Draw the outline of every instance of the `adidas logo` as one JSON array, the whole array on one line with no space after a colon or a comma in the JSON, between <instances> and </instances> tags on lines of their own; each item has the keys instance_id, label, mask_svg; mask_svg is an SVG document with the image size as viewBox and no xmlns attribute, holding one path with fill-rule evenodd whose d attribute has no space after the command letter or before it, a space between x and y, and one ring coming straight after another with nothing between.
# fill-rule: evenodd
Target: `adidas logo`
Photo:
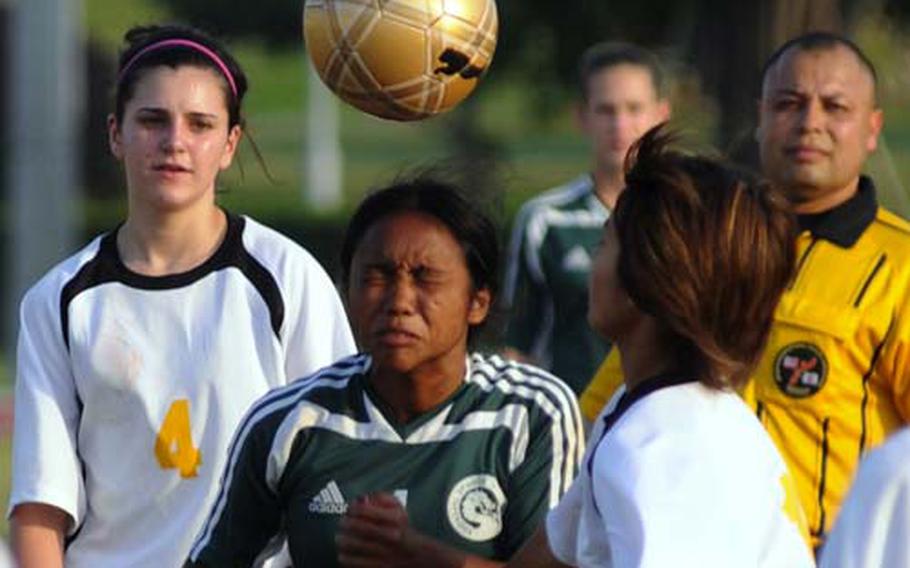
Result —
<instances>
[{"instance_id":1,"label":"adidas logo","mask_svg":"<svg viewBox=\"0 0 910 568\"><path fill-rule=\"evenodd\" d=\"M308 507L309 511L313 513L344 515L347 511L347 505L343 496L336 482L332 479L311 501Z\"/></svg>"}]
</instances>

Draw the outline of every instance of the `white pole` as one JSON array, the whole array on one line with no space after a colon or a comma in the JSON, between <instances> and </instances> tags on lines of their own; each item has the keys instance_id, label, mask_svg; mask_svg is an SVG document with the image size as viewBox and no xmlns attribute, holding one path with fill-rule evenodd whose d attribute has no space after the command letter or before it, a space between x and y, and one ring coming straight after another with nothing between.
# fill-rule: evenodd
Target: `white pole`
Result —
<instances>
[{"instance_id":1,"label":"white pole","mask_svg":"<svg viewBox=\"0 0 910 568\"><path fill-rule=\"evenodd\" d=\"M342 202L342 167L343 159L339 135L339 114L337 101L334 95L325 87L308 58L304 58L307 71L306 124L305 128L306 136L304 163L306 168L302 192L304 203L318 211L328 211L339 207Z\"/></svg>"},{"instance_id":2,"label":"white pole","mask_svg":"<svg viewBox=\"0 0 910 568\"><path fill-rule=\"evenodd\" d=\"M83 17L81 0L20 0L13 4L8 33L12 39L9 58L10 120L7 178L10 198L6 221L12 235L7 245L8 267L8 290L7 345L14 345L18 321L18 303L22 294L43 272L72 251L80 179L78 162L79 132L83 126L85 62L81 26Z\"/></svg>"}]
</instances>

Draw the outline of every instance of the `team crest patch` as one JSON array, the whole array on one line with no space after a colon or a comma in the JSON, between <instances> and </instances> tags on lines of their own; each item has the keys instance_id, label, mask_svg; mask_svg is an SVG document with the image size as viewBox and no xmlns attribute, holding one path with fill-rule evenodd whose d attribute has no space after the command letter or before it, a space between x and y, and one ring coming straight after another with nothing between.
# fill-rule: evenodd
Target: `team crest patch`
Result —
<instances>
[{"instance_id":1,"label":"team crest patch","mask_svg":"<svg viewBox=\"0 0 910 568\"><path fill-rule=\"evenodd\" d=\"M775 361L774 372L775 381L780 389L787 395L797 398L805 398L813 395L822 388L827 377L828 363L822 351L816 346L810 343L794 343L783 348L779 353Z\"/></svg>"},{"instance_id":2,"label":"team crest patch","mask_svg":"<svg viewBox=\"0 0 910 568\"><path fill-rule=\"evenodd\" d=\"M499 535L502 529L502 520L506 499L496 477L485 474L470 475L461 480L452 488L447 501L447 511L450 524L459 535L468 540L475 542L487 541Z\"/></svg>"}]
</instances>

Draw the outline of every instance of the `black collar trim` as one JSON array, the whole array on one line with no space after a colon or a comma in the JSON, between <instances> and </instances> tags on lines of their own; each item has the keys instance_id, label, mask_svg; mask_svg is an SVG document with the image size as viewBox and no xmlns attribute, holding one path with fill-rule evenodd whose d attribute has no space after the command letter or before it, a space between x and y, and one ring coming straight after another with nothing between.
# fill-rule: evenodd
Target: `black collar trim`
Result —
<instances>
[{"instance_id":1,"label":"black collar trim","mask_svg":"<svg viewBox=\"0 0 910 568\"><path fill-rule=\"evenodd\" d=\"M637 402L652 393L662 389L699 381L690 374L677 372L667 372L648 378L641 382L632 389L623 393L613 410L603 417L604 427L599 438L593 448L586 465L588 472L589 478L593 478L593 466L597 451L603 439L621 417ZM594 500L595 511L600 514L596 500Z\"/></svg>"},{"instance_id":2,"label":"black collar trim","mask_svg":"<svg viewBox=\"0 0 910 568\"><path fill-rule=\"evenodd\" d=\"M70 335L68 315L70 302L79 294L96 286L111 282L118 282L130 287L143 290L167 290L189 286L214 272L233 267L238 268L261 296L268 308L273 331L280 341L285 309L283 295L273 274L244 247L243 238L245 218L225 211L228 226L224 240L213 254L200 265L186 272L161 276L150 276L137 273L131 270L122 262L116 244L116 235L122 224L113 231L102 237L98 252L94 258L83 265L75 275L63 287L60 298L60 322L65 346L69 349Z\"/></svg>"},{"instance_id":3,"label":"black collar trim","mask_svg":"<svg viewBox=\"0 0 910 568\"><path fill-rule=\"evenodd\" d=\"M662 373L644 380L632 389L623 393L613 411L603 417L604 429L600 437L603 438L606 434L625 413L637 402L654 392L662 389L698 381L691 374L672 373Z\"/></svg>"},{"instance_id":4,"label":"black collar trim","mask_svg":"<svg viewBox=\"0 0 910 568\"><path fill-rule=\"evenodd\" d=\"M644 380L630 390L623 393L613 410L603 417L603 430L590 456L587 466L590 475L592 471L594 459L598 445L615 424L634 404L648 395L661 389L690 383L698 381L692 375L676 372L660 373Z\"/></svg>"},{"instance_id":5,"label":"black collar trim","mask_svg":"<svg viewBox=\"0 0 910 568\"><path fill-rule=\"evenodd\" d=\"M878 207L875 188L871 178L861 175L857 193L843 203L830 210L813 214L799 215L798 220L801 229L810 231L813 237L824 239L844 248L852 247L875 218Z\"/></svg>"},{"instance_id":6,"label":"black collar trim","mask_svg":"<svg viewBox=\"0 0 910 568\"><path fill-rule=\"evenodd\" d=\"M163 290L183 287L192 284L213 272L231 264L231 260L243 249L242 237L245 221L243 217L224 211L227 222L227 227L225 237L211 256L199 265L185 272L160 276L148 276L130 270L122 261L116 243L117 234L122 227L122 223L115 229L103 237L100 245L99 258L105 263L116 280L136 288L151 290Z\"/></svg>"}]
</instances>

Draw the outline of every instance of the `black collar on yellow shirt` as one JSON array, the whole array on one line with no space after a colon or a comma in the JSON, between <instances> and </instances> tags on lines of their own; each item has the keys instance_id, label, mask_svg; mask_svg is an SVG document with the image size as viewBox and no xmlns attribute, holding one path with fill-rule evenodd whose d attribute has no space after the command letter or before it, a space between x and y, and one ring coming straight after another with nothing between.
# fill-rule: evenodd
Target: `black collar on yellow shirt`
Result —
<instances>
[{"instance_id":1,"label":"black collar on yellow shirt","mask_svg":"<svg viewBox=\"0 0 910 568\"><path fill-rule=\"evenodd\" d=\"M875 218L878 206L874 184L868 176L860 176L858 190L851 198L832 209L820 213L799 215L798 220L801 229L810 231L814 237L827 240L844 248L851 248Z\"/></svg>"}]
</instances>

